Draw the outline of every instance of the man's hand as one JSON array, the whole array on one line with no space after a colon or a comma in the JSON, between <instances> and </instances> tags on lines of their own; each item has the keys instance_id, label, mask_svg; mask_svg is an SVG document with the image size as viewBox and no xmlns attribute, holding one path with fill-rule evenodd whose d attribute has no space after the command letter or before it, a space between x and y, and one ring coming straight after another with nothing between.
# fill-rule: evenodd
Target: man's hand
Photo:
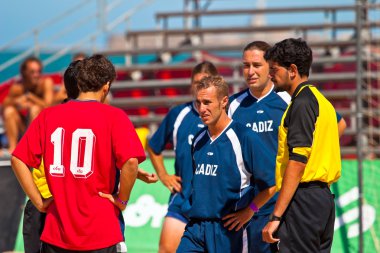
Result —
<instances>
[{"instance_id":1,"label":"man's hand","mask_svg":"<svg viewBox=\"0 0 380 253\"><path fill-rule=\"evenodd\" d=\"M263 241L268 242L266 243L271 243L278 242L279 240L278 238L274 238L273 235L273 233L277 231L278 227L279 227L280 221L269 221L266 226L263 228L262 233Z\"/></svg>"},{"instance_id":2,"label":"man's hand","mask_svg":"<svg viewBox=\"0 0 380 253\"><path fill-rule=\"evenodd\" d=\"M149 173L139 168L138 171L137 178L144 182L148 184L155 183L158 181L158 177L157 175L153 173Z\"/></svg>"},{"instance_id":3,"label":"man's hand","mask_svg":"<svg viewBox=\"0 0 380 253\"><path fill-rule=\"evenodd\" d=\"M181 192L182 189L181 184L182 181L181 178L175 175L171 175L165 174L165 175L160 177L161 182L169 189L171 193L177 192Z\"/></svg>"},{"instance_id":4,"label":"man's hand","mask_svg":"<svg viewBox=\"0 0 380 253\"><path fill-rule=\"evenodd\" d=\"M232 230L235 228L235 231L239 231L244 225L245 224L253 217L254 213L252 209L249 206L236 212L227 215L222 218L223 221L227 221L224 223L224 227L231 231Z\"/></svg>"},{"instance_id":5,"label":"man's hand","mask_svg":"<svg viewBox=\"0 0 380 253\"><path fill-rule=\"evenodd\" d=\"M53 201L54 200L53 197L51 197L47 199L42 199L42 203L38 203L35 205L39 212L45 213L50 205Z\"/></svg>"},{"instance_id":6,"label":"man's hand","mask_svg":"<svg viewBox=\"0 0 380 253\"><path fill-rule=\"evenodd\" d=\"M118 196L116 193L115 195L103 193L101 192L99 192L99 196L103 198L106 198L107 199L122 211L126 209L126 205L124 205L118 201Z\"/></svg>"},{"instance_id":7,"label":"man's hand","mask_svg":"<svg viewBox=\"0 0 380 253\"><path fill-rule=\"evenodd\" d=\"M19 96L14 100L16 105L18 109L26 109L30 107L31 105L31 103L27 96L28 95L22 95L20 96Z\"/></svg>"}]
</instances>

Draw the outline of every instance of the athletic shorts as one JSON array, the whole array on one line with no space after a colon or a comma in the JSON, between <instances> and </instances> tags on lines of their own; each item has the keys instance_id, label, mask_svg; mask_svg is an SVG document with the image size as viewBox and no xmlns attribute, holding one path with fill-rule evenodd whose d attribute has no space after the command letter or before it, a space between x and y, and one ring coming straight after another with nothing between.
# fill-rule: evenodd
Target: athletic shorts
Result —
<instances>
[{"instance_id":1,"label":"athletic shorts","mask_svg":"<svg viewBox=\"0 0 380 253\"><path fill-rule=\"evenodd\" d=\"M190 221L186 227L179 246L176 253L185 253L189 252L194 253L198 252L219 253L221 252L226 253L242 252L243 248L243 229L236 232L235 230L230 231L225 228L222 221Z\"/></svg>"},{"instance_id":2,"label":"athletic shorts","mask_svg":"<svg viewBox=\"0 0 380 253\"><path fill-rule=\"evenodd\" d=\"M85 251L81 251L69 250L61 248L45 243L43 243L42 246L41 253L117 253L117 250L116 245L113 245L113 246L101 249Z\"/></svg>"},{"instance_id":3,"label":"athletic shorts","mask_svg":"<svg viewBox=\"0 0 380 253\"><path fill-rule=\"evenodd\" d=\"M125 242L121 242L116 245L117 251L117 253L127 253L127 244L126 246Z\"/></svg>"},{"instance_id":4,"label":"athletic shorts","mask_svg":"<svg viewBox=\"0 0 380 253\"><path fill-rule=\"evenodd\" d=\"M271 244L264 242L262 238L262 229L265 227L269 220L269 216L270 214L266 215L262 215L258 216L254 215L251 220L250 223L247 228L248 250L248 252L253 253L273 253L278 252L277 243Z\"/></svg>"},{"instance_id":5,"label":"athletic shorts","mask_svg":"<svg viewBox=\"0 0 380 253\"><path fill-rule=\"evenodd\" d=\"M40 253L41 244L40 237L42 233L44 226L46 214L44 213L40 213L30 200L28 200L25 206L24 212L23 225L23 231L24 247L25 253Z\"/></svg>"},{"instance_id":6,"label":"athletic shorts","mask_svg":"<svg viewBox=\"0 0 380 253\"><path fill-rule=\"evenodd\" d=\"M169 217L174 218L186 224L189 222L189 219L183 215L179 213L172 211L168 211L165 217Z\"/></svg>"},{"instance_id":7,"label":"athletic shorts","mask_svg":"<svg viewBox=\"0 0 380 253\"><path fill-rule=\"evenodd\" d=\"M334 197L326 183L316 182L300 183L287 209L284 214L278 230L278 236L280 240L279 245L279 253L305 252L312 252L327 253L331 252L334 231L335 213L335 208Z\"/></svg>"}]
</instances>

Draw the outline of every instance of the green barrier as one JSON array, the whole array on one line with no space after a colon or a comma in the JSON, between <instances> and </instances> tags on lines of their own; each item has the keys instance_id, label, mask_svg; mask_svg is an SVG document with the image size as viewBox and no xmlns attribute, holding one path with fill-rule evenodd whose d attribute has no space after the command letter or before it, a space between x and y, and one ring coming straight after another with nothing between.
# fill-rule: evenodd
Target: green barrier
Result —
<instances>
[{"instance_id":1,"label":"green barrier","mask_svg":"<svg viewBox=\"0 0 380 253\"><path fill-rule=\"evenodd\" d=\"M332 252L352 253L359 251L359 210L358 201L359 193L358 188L357 165L357 161L353 160L351 161L343 161L342 166L342 176L338 183L332 185L332 190L336 197L336 215L334 239ZM376 212L380 209L380 203L378 187L378 183L380 179L380 160L374 161L365 161L363 164L363 190L364 204L362 208L363 213L364 251L366 253L380 252L380 244L379 240L380 234L380 212Z\"/></svg>"},{"instance_id":2,"label":"green barrier","mask_svg":"<svg viewBox=\"0 0 380 253\"><path fill-rule=\"evenodd\" d=\"M160 183L148 185L138 180L136 183L132 193L131 199L125 212L124 217L126 224L126 230L125 235L129 253L149 253L158 251L158 245L161 227L163 219L166 213L169 191ZM358 207L357 168L357 161L342 161L342 177L337 184L332 185L332 190L336 196L336 204L337 204L334 240L332 252L337 253L351 253L358 252L358 237L359 233L358 222ZM380 178L380 160L364 162L364 204L363 208L364 218L364 235L365 253L380 252L380 245L379 241L380 229L380 214L376 211L380 209L380 203L379 196L376 185ZM16 243L15 251L23 252L22 233L20 228ZM140 165L140 167L152 173L153 169L149 160ZM174 159L165 159L166 168L173 168L174 163Z\"/></svg>"}]
</instances>

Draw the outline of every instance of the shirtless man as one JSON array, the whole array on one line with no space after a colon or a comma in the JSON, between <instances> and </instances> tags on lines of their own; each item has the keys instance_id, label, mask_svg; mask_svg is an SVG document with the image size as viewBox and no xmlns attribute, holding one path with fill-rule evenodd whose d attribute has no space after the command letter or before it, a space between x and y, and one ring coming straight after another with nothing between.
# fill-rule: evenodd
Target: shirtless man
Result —
<instances>
[{"instance_id":1,"label":"shirtless man","mask_svg":"<svg viewBox=\"0 0 380 253\"><path fill-rule=\"evenodd\" d=\"M25 130L27 123L35 119L41 110L51 105L53 97L53 82L51 78L42 76L42 63L37 57L29 57L22 63L20 68L21 80L18 81L11 86L8 94L3 103L3 114L6 134L9 144L8 152L11 154L15 148L18 140L19 134Z\"/></svg>"}]
</instances>

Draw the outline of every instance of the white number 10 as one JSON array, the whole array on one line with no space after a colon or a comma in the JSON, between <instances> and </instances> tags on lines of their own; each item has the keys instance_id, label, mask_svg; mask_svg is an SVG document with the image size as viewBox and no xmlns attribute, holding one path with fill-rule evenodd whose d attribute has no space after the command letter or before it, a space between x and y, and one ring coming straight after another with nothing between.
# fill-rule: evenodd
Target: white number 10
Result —
<instances>
[{"instance_id":1,"label":"white number 10","mask_svg":"<svg viewBox=\"0 0 380 253\"><path fill-rule=\"evenodd\" d=\"M72 137L71 153L70 164L70 170L75 178L87 178L92 175L93 171L92 165L93 161L93 151L96 138L91 129L78 129L73 132ZM53 164L50 165L50 175L58 177L65 177L65 169L62 163L64 140L65 131L63 128L59 127L52 133L51 137L51 141L54 146ZM84 158L81 166L80 164L80 158Z\"/></svg>"}]
</instances>

